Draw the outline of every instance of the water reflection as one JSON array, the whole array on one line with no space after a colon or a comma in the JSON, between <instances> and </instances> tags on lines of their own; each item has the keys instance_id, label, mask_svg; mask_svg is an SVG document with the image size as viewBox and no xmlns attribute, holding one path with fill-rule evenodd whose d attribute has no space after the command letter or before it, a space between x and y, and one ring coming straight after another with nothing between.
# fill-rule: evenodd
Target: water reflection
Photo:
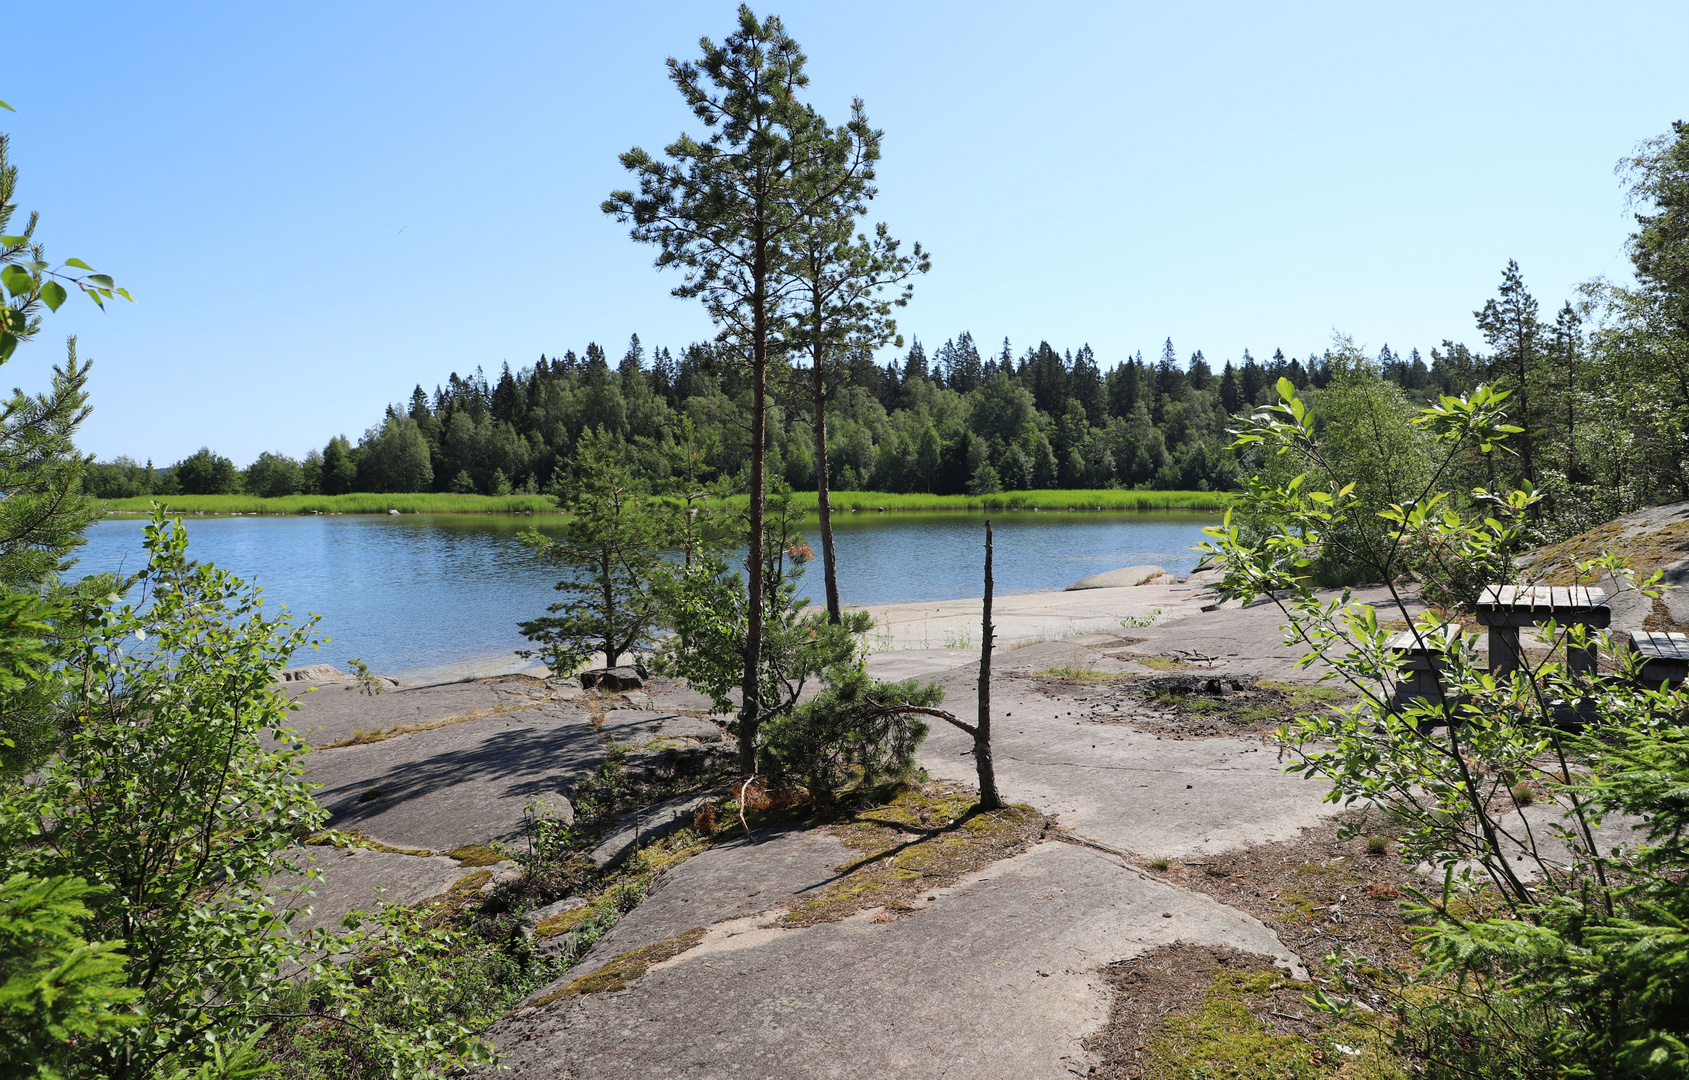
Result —
<instances>
[{"instance_id":1,"label":"water reflection","mask_svg":"<svg viewBox=\"0 0 1689 1080\"><path fill-rule=\"evenodd\" d=\"M302 651L295 663L332 662L344 668L346 657L358 656L383 673L452 668L476 660L478 672L510 666L512 652L524 644L514 625L554 602L556 571L539 563L515 538L522 529L559 530L556 518L482 515L187 518L192 556L262 585L269 604L322 615L320 632L335 639L320 652ZM992 515L996 536L995 578L1000 594L1054 590L1095 572L1144 562L1188 572L1202 527L1215 519L1210 514L1064 513L998 513ZM855 514L835 517L841 591L845 602L862 605L978 596L983 552L982 514ZM76 571L137 570L144 560L141 519L111 519L91 528ZM818 600L822 585L818 565L806 577L805 593ZM806 525L813 544L813 520Z\"/></svg>"}]
</instances>

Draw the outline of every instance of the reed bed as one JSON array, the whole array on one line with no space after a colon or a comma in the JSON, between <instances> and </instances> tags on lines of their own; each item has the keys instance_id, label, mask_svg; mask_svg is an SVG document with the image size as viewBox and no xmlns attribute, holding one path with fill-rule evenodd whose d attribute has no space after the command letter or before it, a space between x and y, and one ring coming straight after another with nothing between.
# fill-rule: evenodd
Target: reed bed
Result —
<instances>
[{"instance_id":1,"label":"reed bed","mask_svg":"<svg viewBox=\"0 0 1689 1080\"><path fill-rule=\"evenodd\" d=\"M156 501L172 513L221 515L382 514L389 512L443 514L514 514L557 513L553 500L543 495L490 496L444 493L377 494L356 493L336 496L306 495L272 498L238 495L195 495L153 496L106 500L108 514L148 514ZM899 494L857 491L833 492L831 501L836 512L1027 511L1206 511L1224 509L1228 496L1223 492L1106 490L1039 490L970 495ZM794 503L801 509L812 512L817 504L815 492L794 492ZM737 509L746 505L747 497L738 495L727 501Z\"/></svg>"},{"instance_id":2,"label":"reed bed","mask_svg":"<svg viewBox=\"0 0 1689 1080\"><path fill-rule=\"evenodd\" d=\"M242 495L193 495L151 496L106 500L107 513L150 514L153 502L161 503L172 514L270 514L274 515L323 514L386 514L390 509L406 513L462 514L556 513L555 502L544 495L487 496L471 494L435 493L377 494L369 492L330 496L304 495L270 498Z\"/></svg>"}]
</instances>

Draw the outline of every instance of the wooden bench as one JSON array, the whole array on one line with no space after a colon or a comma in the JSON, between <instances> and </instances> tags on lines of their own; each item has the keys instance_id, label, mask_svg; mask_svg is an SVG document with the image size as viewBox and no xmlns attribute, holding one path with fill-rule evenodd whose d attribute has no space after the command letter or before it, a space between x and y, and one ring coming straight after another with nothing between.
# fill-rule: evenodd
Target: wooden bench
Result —
<instances>
[{"instance_id":1,"label":"wooden bench","mask_svg":"<svg viewBox=\"0 0 1689 1080\"><path fill-rule=\"evenodd\" d=\"M1681 684L1689 678L1689 636L1681 633L1649 631L1632 631L1629 635L1629 648L1641 658L1639 681L1649 689L1660 690L1670 683Z\"/></svg>"},{"instance_id":2,"label":"wooden bench","mask_svg":"<svg viewBox=\"0 0 1689 1080\"><path fill-rule=\"evenodd\" d=\"M1396 632L1386 641L1386 650L1403 654L1397 666L1399 679L1397 693L1398 699L1417 698L1439 705L1444 700L1440 674L1446 664L1437 655L1450 647L1450 640L1459 634L1458 624L1443 624L1433 630L1413 629Z\"/></svg>"},{"instance_id":3,"label":"wooden bench","mask_svg":"<svg viewBox=\"0 0 1689 1080\"><path fill-rule=\"evenodd\" d=\"M1519 642L1519 628L1553 621L1562 625L1574 624L1599 629L1609 626L1611 613L1604 589L1581 586L1560 587L1499 585L1486 587L1476 607L1476 622L1487 627L1490 670L1499 677L1508 676L1519 667L1522 654ZM1597 659L1595 646L1592 642L1586 648L1567 648L1567 666L1573 674L1594 674Z\"/></svg>"}]
</instances>

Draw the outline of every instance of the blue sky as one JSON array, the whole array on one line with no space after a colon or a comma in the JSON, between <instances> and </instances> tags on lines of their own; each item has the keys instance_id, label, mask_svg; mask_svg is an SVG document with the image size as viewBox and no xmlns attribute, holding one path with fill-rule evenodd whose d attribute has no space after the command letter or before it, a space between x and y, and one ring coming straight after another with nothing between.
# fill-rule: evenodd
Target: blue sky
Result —
<instances>
[{"instance_id":1,"label":"blue sky","mask_svg":"<svg viewBox=\"0 0 1689 1080\"><path fill-rule=\"evenodd\" d=\"M931 347L966 329L984 346L1091 343L1105 368L1170 336L1183 356L1200 347L1210 360L1320 350L1339 328L1368 348L1429 349L1446 337L1478 342L1472 316L1514 257L1547 311L1590 276L1628 277L1622 247L1630 222L1614 161L1689 112L1689 6L1678 3L1530 4L929 4L904 2L772 6L809 54L813 100L834 117L858 94L887 137L875 218L932 250L934 263L899 322ZM100 313L84 302L65 307L8 366L9 383L36 388L72 331L96 363L88 450L171 462L205 443L245 464L265 448L300 454L343 432L354 437L415 384L600 342L618 356L635 330L648 345L679 346L712 333L697 304L669 297L672 283L597 205L624 178L615 155L636 143L654 151L694 123L665 77L663 60L732 30L733 4L358 3L9 5L7 64L0 82L23 210L40 209L50 257L80 256L129 286L139 302Z\"/></svg>"}]
</instances>

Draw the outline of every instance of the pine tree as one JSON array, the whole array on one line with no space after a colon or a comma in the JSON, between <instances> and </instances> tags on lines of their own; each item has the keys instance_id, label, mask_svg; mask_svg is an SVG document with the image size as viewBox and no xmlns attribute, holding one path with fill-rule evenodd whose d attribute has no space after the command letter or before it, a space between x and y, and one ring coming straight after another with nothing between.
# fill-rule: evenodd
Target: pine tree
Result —
<instances>
[{"instance_id":1,"label":"pine tree","mask_svg":"<svg viewBox=\"0 0 1689 1080\"><path fill-rule=\"evenodd\" d=\"M1509 260L1497 298L1490 298L1474 315L1493 352L1490 360L1492 376L1499 385L1515 393L1512 415L1523 430L1511 441L1518 449L1522 477L1534 484L1538 478L1535 412L1541 405L1533 406L1533 389L1544 358L1544 327L1538 318L1538 305L1524 285L1516 260Z\"/></svg>"},{"instance_id":2,"label":"pine tree","mask_svg":"<svg viewBox=\"0 0 1689 1080\"><path fill-rule=\"evenodd\" d=\"M747 549L748 610L738 737L743 771L755 773L757 732L764 718L759 673L764 616L766 476L769 370L778 360L796 280L786 273L793 235L804 224L803 200L820 194L803 190L799 173L806 164L824 156L834 134L797 100L797 92L808 84L803 53L774 15L759 21L748 7L740 6L737 30L719 46L702 38L698 63L668 60L670 77L709 134L700 142L685 134L664 149L668 160L658 160L637 147L621 155L621 164L638 178L639 191L615 191L602 205L603 211L631 227L632 238L659 248L656 266L680 268L686 277L672 292L682 298L699 298L750 376L751 396Z\"/></svg>"},{"instance_id":3,"label":"pine tree","mask_svg":"<svg viewBox=\"0 0 1689 1080\"><path fill-rule=\"evenodd\" d=\"M1244 395L1237 372L1232 362L1228 360L1224 367L1220 381L1219 394L1222 408L1228 416L1236 415L1242 408L1244 403Z\"/></svg>"},{"instance_id":4,"label":"pine tree","mask_svg":"<svg viewBox=\"0 0 1689 1080\"><path fill-rule=\"evenodd\" d=\"M837 582L836 553L831 514L828 407L832 395L850 379L847 357L868 356L887 343L902 344L890 311L907 304L912 291L911 276L928 271L930 261L918 243L905 255L885 224L878 223L872 237L855 229L877 191L873 182L882 133L868 124L861 101L855 101L849 124L835 130L833 140L810 143L818 155L799 170L804 227L794 234L792 267L797 280L796 328L791 338L796 353L809 357L809 389L816 470L817 512L822 549L823 575L829 622L838 626L844 617ZM924 353L917 339L905 369L926 370Z\"/></svg>"}]
</instances>

